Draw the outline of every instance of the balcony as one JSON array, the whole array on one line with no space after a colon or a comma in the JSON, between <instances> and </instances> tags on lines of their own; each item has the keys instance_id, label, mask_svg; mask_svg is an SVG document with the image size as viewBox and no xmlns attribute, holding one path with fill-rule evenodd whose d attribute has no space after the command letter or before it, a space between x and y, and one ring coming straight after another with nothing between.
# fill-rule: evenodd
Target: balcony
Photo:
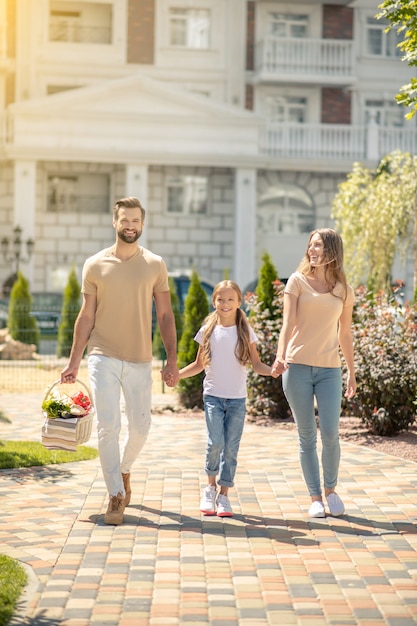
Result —
<instances>
[{"instance_id":1,"label":"balcony","mask_svg":"<svg viewBox=\"0 0 417 626\"><path fill-rule=\"evenodd\" d=\"M335 162L349 162L370 160L376 161L386 154L396 149L413 154L417 154L417 129L380 127L375 124L367 126L359 126L324 124L267 124L260 134L260 153L270 157L290 159L317 159Z\"/></svg>"},{"instance_id":2,"label":"balcony","mask_svg":"<svg viewBox=\"0 0 417 626\"><path fill-rule=\"evenodd\" d=\"M354 71L353 41L348 40L294 38L281 38L269 36L256 45L255 60L255 82L260 83L282 82L293 83L303 82L304 84L337 85L341 86L351 84L355 81Z\"/></svg>"}]
</instances>

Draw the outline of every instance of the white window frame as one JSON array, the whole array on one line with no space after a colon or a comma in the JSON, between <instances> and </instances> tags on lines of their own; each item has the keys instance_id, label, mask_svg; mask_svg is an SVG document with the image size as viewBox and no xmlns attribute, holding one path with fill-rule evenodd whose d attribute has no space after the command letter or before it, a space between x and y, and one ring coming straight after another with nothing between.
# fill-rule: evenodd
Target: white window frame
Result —
<instances>
[{"instance_id":1,"label":"white window frame","mask_svg":"<svg viewBox=\"0 0 417 626\"><path fill-rule=\"evenodd\" d=\"M178 49L209 50L211 46L212 13L209 8L171 6L168 10L168 22L169 46ZM183 33L183 41L175 41L175 33Z\"/></svg>"},{"instance_id":2,"label":"white window frame","mask_svg":"<svg viewBox=\"0 0 417 626\"><path fill-rule=\"evenodd\" d=\"M404 112L403 107L395 102L395 100L390 101L383 98L370 98L365 101L364 107L365 115L365 123L368 124L372 118L380 127L399 128L404 127L405 123Z\"/></svg>"},{"instance_id":3,"label":"white window frame","mask_svg":"<svg viewBox=\"0 0 417 626\"><path fill-rule=\"evenodd\" d=\"M378 20L372 16L367 16L365 26L365 37L366 55L373 57L391 59L397 59L401 57L403 53L398 47L398 43L402 42L402 37L392 28L387 34L385 30L388 25L387 21L382 19ZM370 39L372 33L376 33L380 35L379 48L379 52L372 50Z\"/></svg>"},{"instance_id":4,"label":"white window frame","mask_svg":"<svg viewBox=\"0 0 417 626\"><path fill-rule=\"evenodd\" d=\"M57 173L48 172L46 180L47 198L46 207L47 213L54 213L58 214L63 213L83 213L104 214L108 212L110 200L111 182L111 178L110 174L96 173L88 173L88 176L95 176L106 177L108 182L107 187L107 193L100 196L96 193L90 195L80 194L80 178L84 174L72 172L66 173L61 172Z\"/></svg>"},{"instance_id":5,"label":"white window frame","mask_svg":"<svg viewBox=\"0 0 417 626\"><path fill-rule=\"evenodd\" d=\"M276 96L267 96L266 100L267 118L270 123L306 123L308 110L308 100L306 97L293 95L278 95ZM302 119L292 119L292 112L295 112L300 110ZM282 116L278 115L275 111L279 108L281 108L283 112ZM296 115L297 118L301 117Z\"/></svg>"},{"instance_id":6,"label":"white window frame","mask_svg":"<svg viewBox=\"0 0 417 626\"><path fill-rule=\"evenodd\" d=\"M185 215L189 216L208 215L209 191L209 181L207 176L197 175L187 175L182 174L178 175L166 175L166 212L170 215Z\"/></svg>"},{"instance_id":7,"label":"white window frame","mask_svg":"<svg viewBox=\"0 0 417 626\"><path fill-rule=\"evenodd\" d=\"M269 34L276 37L289 38L304 38L308 37L309 23L309 15L307 14L290 13L286 11L284 12L272 11L268 13L268 28ZM282 24L283 28L282 34L273 29L274 24ZM301 35L296 33L296 29L300 28L300 25L305 27L304 33Z\"/></svg>"}]
</instances>

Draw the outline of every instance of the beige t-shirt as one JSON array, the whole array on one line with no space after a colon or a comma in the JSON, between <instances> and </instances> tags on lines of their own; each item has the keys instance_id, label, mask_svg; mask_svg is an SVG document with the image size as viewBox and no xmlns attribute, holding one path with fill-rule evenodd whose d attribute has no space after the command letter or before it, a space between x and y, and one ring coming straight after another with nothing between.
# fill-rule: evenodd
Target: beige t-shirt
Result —
<instances>
[{"instance_id":1,"label":"beige t-shirt","mask_svg":"<svg viewBox=\"0 0 417 626\"><path fill-rule=\"evenodd\" d=\"M330 293L322 294L313 289L304 274L297 272L290 276L284 291L297 297L297 306L295 327L287 347L286 362L295 363L319 367L341 367L338 337L338 322L343 310L344 306L351 306L354 302L354 291L348 284L347 299L343 301L343 287L341 283L337 283L333 291L336 296Z\"/></svg>"},{"instance_id":2,"label":"beige t-shirt","mask_svg":"<svg viewBox=\"0 0 417 626\"><path fill-rule=\"evenodd\" d=\"M105 249L87 259L84 265L82 281L82 293L96 295L97 303L95 322L88 344L88 354L98 354L131 362L148 362L152 360L152 315L153 293L169 291L168 278L166 266L162 258L139 245L137 251L128 261L122 261L111 254L111 248Z\"/></svg>"}]
</instances>

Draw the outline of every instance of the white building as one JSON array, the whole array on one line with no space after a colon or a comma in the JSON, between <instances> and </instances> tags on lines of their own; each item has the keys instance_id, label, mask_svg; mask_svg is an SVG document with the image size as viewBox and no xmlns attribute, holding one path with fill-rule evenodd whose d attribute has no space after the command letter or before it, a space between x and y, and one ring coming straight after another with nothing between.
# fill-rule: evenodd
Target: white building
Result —
<instances>
[{"instance_id":1,"label":"white building","mask_svg":"<svg viewBox=\"0 0 417 626\"><path fill-rule=\"evenodd\" d=\"M293 271L304 251L309 230L330 224L331 201L356 160L372 168L383 155L396 148L417 153L416 121L404 121L405 110L395 103L394 95L413 73L401 59L395 33L384 34L384 24L374 19L378 0L333 0L332 5L314 0L284 2L268 0L2 0L0 20L0 104L3 120L0 142L0 237L13 238L13 226L20 225L23 239L34 238L35 250L30 262L21 266L34 291L61 289L73 264L80 270L86 257L114 241L111 212L115 199L132 194L139 197L148 211L142 243L165 258L170 271L194 266L201 277L220 281L225 271L243 287L257 275L263 251L270 252L281 278ZM412 287L412 260L405 267L398 265L394 277L406 280L409 298ZM0 283L4 281L14 268L0 256Z\"/></svg>"}]
</instances>

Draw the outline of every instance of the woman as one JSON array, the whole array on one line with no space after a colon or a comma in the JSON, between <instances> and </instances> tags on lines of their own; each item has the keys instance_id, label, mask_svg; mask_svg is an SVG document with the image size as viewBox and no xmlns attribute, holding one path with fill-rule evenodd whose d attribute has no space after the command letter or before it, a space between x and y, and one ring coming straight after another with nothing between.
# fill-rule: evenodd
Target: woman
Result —
<instances>
[{"instance_id":1,"label":"woman","mask_svg":"<svg viewBox=\"0 0 417 626\"><path fill-rule=\"evenodd\" d=\"M326 513L323 502L317 446L317 428L315 418L314 396L317 403L322 444L322 457L324 492L330 514L334 516L342 515L345 509L341 498L335 493L340 459L339 425L342 391L341 363L339 352L340 346L347 365L346 398L352 398L356 391L351 327L354 296L352 288L347 284L343 268L343 244L340 236L333 229L323 228L313 231L310 235L305 256L286 284L284 298L283 326L279 337L277 353L272 369L274 377L283 374L283 388L297 426L299 439L301 467L312 502L309 511L309 517L324 517Z\"/></svg>"}]
</instances>

